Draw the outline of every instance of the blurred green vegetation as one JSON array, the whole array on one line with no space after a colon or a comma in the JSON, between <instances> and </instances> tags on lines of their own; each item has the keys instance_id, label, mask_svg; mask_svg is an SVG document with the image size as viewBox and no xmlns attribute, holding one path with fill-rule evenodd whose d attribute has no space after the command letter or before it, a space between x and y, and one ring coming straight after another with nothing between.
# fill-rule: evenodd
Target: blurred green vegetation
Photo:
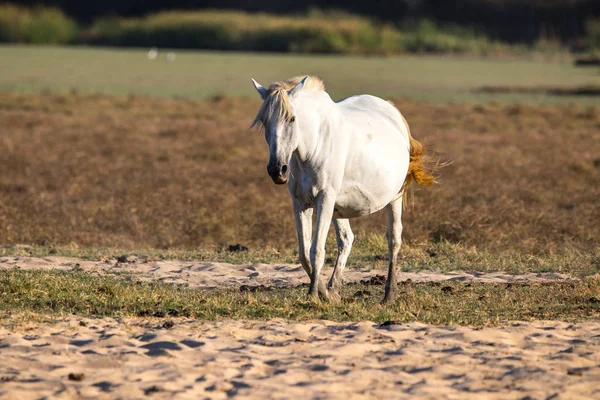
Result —
<instances>
[{"instance_id":1,"label":"blurred green vegetation","mask_svg":"<svg viewBox=\"0 0 600 400\"><path fill-rule=\"evenodd\" d=\"M407 21L400 24L400 48L402 52L415 53L440 53L463 54L482 55L516 53L525 53L529 50L523 45L512 45L492 40L481 34L478 34L475 30L457 25L440 26L433 21L425 19L426 20Z\"/></svg>"},{"instance_id":2,"label":"blurred green vegetation","mask_svg":"<svg viewBox=\"0 0 600 400\"><path fill-rule=\"evenodd\" d=\"M586 24L587 37L587 41L586 45L588 50L598 52L600 52L600 18L598 19L589 19Z\"/></svg>"},{"instance_id":3,"label":"blurred green vegetation","mask_svg":"<svg viewBox=\"0 0 600 400\"><path fill-rule=\"evenodd\" d=\"M425 19L407 19L394 24L377 22L369 18L340 11L323 11L314 9L302 15L288 16L260 13L254 14L238 11L209 10L205 11L172 11L155 13L139 18L110 17L98 19L89 26L80 26L57 8L39 6L28 8L8 4L0 6L0 42L47 44L86 44L135 47L186 48L194 49L343 54L400 54L405 53L464 54L480 56L535 53L566 53L570 49L558 40L543 39L530 46L522 44L509 44L494 40L471 28L453 24L440 25L434 21ZM600 47L600 20L590 19L586 26L588 34L585 44L577 49L592 52Z\"/></svg>"},{"instance_id":4,"label":"blurred green vegetation","mask_svg":"<svg viewBox=\"0 0 600 400\"><path fill-rule=\"evenodd\" d=\"M27 8L6 4L8 5L0 5L0 42L5 42L39 44L64 44L72 42L77 38L79 29L76 23L57 8L38 6L34 8Z\"/></svg>"},{"instance_id":5,"label":"blurred green vegetation","mask_svg":"<svg viewBox=\"0 0 600 400\"><path fill-rule=\"evenodd\" d=\"M483 55L522 52L527 50L522 46L513 46L492 40L470 29L456 26L442 27L430 20L421 20L399 26L378 24L367 18L342 12L327 12L313 10L302 16L278 16L266 14L253 14L231 11L163 12L149 15L143 18L118 18L100 19L84 34L83 41L88 43L118 46L133 46L187 48L230 50L314 53L360 54L440 53Z\"/></svg>"},{"instance_id":6,"label":"blurred green vegetation","mask_svg":"<svg viewBox=\"0 0 600 400\"><path fill-rule=\"evenodd\" d=\"M367 19L359 17L340 18L336 17L323 18L311 17L275 17L265 14L252 15L240 12L202 11L204 12L164 12L137 19L110 18L97 21L87 33L83 40L95 44L135 46L146 46L232 50L246 50L288 52L310 52L335 53L378 52L381 45L376 27Z\"/></svg>"}]
</instances>

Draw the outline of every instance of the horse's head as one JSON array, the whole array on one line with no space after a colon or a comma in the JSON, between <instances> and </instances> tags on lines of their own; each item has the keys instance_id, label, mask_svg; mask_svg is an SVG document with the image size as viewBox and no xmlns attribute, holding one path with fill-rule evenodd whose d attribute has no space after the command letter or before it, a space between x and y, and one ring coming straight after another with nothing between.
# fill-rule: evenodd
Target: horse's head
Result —
<instances>
[{"instance_id":1,"label":"horse's head","mask_svg":"<svg viewBox=\"0 0 600 400\"><path fill-rule=\"evenodd\" d=\"M263 127L266 140L270 150L270 158L267 167L268 172L275 184L283 184L287 183L290 171L289 164L293 153L298 147L299 128L294 109L294 100L300 92L306 81L306 76L302 80L279 82L272 85L267 89L252 79L254 86L263 100L263 103L252 125Z\"/></svg>"}]
</instances>

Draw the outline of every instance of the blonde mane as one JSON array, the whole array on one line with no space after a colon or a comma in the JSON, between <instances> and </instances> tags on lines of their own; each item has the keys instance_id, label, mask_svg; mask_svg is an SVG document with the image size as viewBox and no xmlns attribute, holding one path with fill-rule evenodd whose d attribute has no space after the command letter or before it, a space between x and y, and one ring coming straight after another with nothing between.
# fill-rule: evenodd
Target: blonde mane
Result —
<instances>
[{"instance_id":1,"label":"blonde mane","mask_svg":"<svg viewBox=\"0 0 600 400\"><path fill-rule=\"evenodd\" d=\"M266 126L272 117L276 117L281 120L290 121L292 117L292 111L289 96L288 98L287 91L293 88L304 79L305 76L297 76L286 80L273 83L268 88L269 95L264 101L257 114L251 126L253 127ZM310 91L315 92L325 90L323 81L319 78L309 75L304 83L303 91Z\"/></svg>"}]
</instances>

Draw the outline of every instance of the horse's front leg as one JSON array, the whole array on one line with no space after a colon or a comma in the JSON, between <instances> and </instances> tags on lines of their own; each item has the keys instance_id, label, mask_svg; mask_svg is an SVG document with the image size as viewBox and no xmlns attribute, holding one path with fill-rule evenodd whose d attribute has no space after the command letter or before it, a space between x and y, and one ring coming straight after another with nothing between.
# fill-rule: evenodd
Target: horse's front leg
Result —
<instances>
[{"instance_id":1,"label":"horse's front leg","mask_svg":"<svg viewBox=\"0 0 600 400\"><path fill-rule=\"evenodd\" d=\"M315 204L317 211L315 235L312 242L310 256L312 267L311 285L309 292L309 296L317 298L319 293L318 288L320 281L320 273L324 263L325 257L325 245L328 232L332 219L335 202L335 195L326 191L321 191L315 200Z\"/></svg>"},{"instance_id":2,"label":"horse's front leg","mask_svg":"<svg viewBox=\"0 0 600 400\"><path fill-rule=\"evenodd\" d=\"M293 199L294 214L298 238L299 248L299 259L302 266L311 280L312 280L312 270L310 262L310 252L312 229L312 222L313 208L301 203L297 200ZM327 289L325 283L319 282L318 292L323 297L327 298Z\"/></svg>"}]
</instances>

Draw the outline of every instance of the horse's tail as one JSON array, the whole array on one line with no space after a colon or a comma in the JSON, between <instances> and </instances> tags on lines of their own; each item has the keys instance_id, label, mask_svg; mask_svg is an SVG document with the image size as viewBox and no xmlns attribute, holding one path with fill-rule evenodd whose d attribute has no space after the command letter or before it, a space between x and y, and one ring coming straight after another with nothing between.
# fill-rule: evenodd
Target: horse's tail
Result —
<instances>
[{"instance_id":1,"label":"horse's tail","mask_svg":"<svg viewBox=\"0 0 600 400\"><path fill-rule=\"evenodd\" d=\"M416 183L420 186L428 186L437 182L437 169L441 166L438 158L434 155L426 154L426 149L425 145L412 137L408 123L402 114L400 114L407 129L408 137L410 145L410 159L408 171L402 191L405 194L407 189L412 182ZM407 201L407 197L405 195L403 199L405 206Z\"/></svg>"},{"instance_id":2,"label":"horse's tail","mask_svg":"<svg viewBox=\"0 0 600 400\"><path fill-rule=\"evenodd\" d=\"M401 192L403 195L403 203L406 207L407 201L406 190L414 180L420 186L428 186L437 182L437 172L439 168L451 164L451 162L445 162L441 163L438 157L434 154L426 154L426 146L412 137L409 125L403 115L392 101L388 101L398 112L406 128L409 141L409 152L410 158L408 170Z\"/></svg>"}]
</instances>

